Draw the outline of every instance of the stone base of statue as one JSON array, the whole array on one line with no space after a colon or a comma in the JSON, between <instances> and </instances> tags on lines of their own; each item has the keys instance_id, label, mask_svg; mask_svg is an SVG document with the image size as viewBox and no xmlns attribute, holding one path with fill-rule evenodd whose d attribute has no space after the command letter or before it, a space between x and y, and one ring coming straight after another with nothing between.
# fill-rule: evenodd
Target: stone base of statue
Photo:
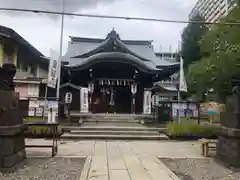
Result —
<instances>
[{"instance_id":1,"label":"stone base of statue","mask_svg":"<svg viewBox=\"0 0 240 180\"><path fill-rule=\"evenodd\" d=\"M220 118L221 127L220 130L220 134L218 138L217 151L216 153L218 158L224 162L237 168L240 168L240 103L239 94L234 94L228 98L226 106L226 112L221 113Z\"/></svg>"},{"instance_id":2,"label":"stone base of statue","mask_svg":"<svg viewBox=\"0 0 240 180\"><path fill-rule=\"evenodd\" d=\"M13 91L10 91L0 90L0 171L3 172L14 170L14 167L26 158L24 135L24 133L25 127L23 123L23 119L21 116L18 104L19 101L18 94Z\"/></svg>"}]
</instances>

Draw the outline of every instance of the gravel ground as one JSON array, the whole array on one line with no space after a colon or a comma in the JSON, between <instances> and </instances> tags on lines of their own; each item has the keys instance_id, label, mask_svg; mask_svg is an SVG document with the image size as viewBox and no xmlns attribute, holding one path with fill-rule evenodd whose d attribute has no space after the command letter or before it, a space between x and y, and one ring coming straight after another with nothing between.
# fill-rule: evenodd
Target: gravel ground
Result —
<instances>
[{"instance_id":1,"label":"gravel ground","mask_svg":"<svg viewBox=\"0 0 240 180\"><path fill-rule=\"evenodd\" d=\"M29 158L21 164L16 172L9 174L1 174L0 172L0 180L3 178L7 180L79 180L81 175L85 160L84 158Z\"/></svg>"},{"instance_id":2,"label":"gravel ground","mask_svg":"<svg viewBox=\"0 0 240 180\"><path fill-rule=\"evenodd\" d=\"M231 170L221 164L220 164L212 159L161 159L162 162L180 178L180 180L239 180L240 178L240 169Z\"/></svg>"}]
</instances>

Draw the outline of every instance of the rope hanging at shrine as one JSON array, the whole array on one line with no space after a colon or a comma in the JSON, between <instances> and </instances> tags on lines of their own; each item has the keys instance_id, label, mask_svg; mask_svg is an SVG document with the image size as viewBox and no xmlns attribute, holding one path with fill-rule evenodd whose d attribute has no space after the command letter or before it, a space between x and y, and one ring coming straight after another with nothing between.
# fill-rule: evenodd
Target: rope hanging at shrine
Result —
<instances>
[{"instance_id":1,"label":"rope hanging at shrine","mask_svg":"<svg viewBox=\"0 0 240 180\"><path fill-rule=\"evenodd\" d=\"M134 82L131 80L100 80L102 79L98 80L99 85L103 85L102 86L104 85L115 86L129 86Z\"/></svg>"}]
</instances>

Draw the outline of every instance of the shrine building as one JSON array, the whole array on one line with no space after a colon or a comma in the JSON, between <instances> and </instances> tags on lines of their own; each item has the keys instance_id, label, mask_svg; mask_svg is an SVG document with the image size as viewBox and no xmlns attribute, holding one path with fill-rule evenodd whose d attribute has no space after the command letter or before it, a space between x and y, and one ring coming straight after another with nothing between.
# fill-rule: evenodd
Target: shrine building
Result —
<instances>
[{"instance_id":1,"label":"shrine building","mask_svg":"<svg viewBox=\"0 0 240 180\"><path fill-rule=\"evenodd\" d=\"M176 59L179 54L170 52L164 53L155 53L152 41L140 40L122 40L116 31L112 30L105 39L76 37L70 37L67 51L62 60L60 99L60 110L63 110L64 100L66 92L71 92L73 96L70 106L71 111L80 112L80 89L84 87L89 89L89 111L95 113L123 113L128 114L135 113L139 114L143 113L143 105L144 91L152 89L159 94L161 100L176 98L177 94L176 84L178 84L178 80L174 79L174 74L179 71L179 63ZM11 62L15 64L17 68L17 72L14 80L16 84L15 91L19 92L21 103L27 111L29 98L37 97L44 98L47 83L48 69L49 62L45 56L35 48L16 32L8 27L0 26L0 66L5 62ZM56 97L56 89L48 88L48 92L47 97Z\"/></svg>"},{"instance_id":2,"label":"shrine building","mask_svg":"<svg viewBox=\"0 0 240 180\"><path fill-rule=\"evenodd\" d=\"M163 58L161 53L155 53L152 41L140 40L122 40L119 35L115 30L112 30L105 39L86 38L78 37L70 37L67 52L63 58L61 78L61 87L60 91L61 99L64 99L66 92L71 92L73 97L70 107L72 111L79 111L80 107L80 95L79 91L81 87L87 87L89 90L89 111L93 113L112 113L137 114L143 112L143 105L144 91L153 87L154 83L166 80L179 70L179 62L171 59Z\"/></svg>"}]
</instances>

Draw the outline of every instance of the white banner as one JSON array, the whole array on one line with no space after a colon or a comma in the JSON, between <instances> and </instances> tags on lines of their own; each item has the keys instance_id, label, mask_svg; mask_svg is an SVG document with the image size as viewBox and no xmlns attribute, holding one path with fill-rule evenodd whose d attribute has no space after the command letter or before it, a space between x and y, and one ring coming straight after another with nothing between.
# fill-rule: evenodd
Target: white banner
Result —
<instances>
[{"instance_id":1,"label":"white banner","mask_svg":"<svg viewBox=\"0 0 240 180\"><path fill-rule=\"evenodd\" d=\"M151 91L144 91L144 99L143 110L144 110L143 114L151 114L151 102L152 100L151 95Z\"/></svg>"},{"instance_id":2,"label":"white banner","mask_svg":"<svg viewBox=\"0 0 240 180\"><path fill-rule=\"evenodd\" d=\"M80 112L83 113L87 113L89 112L88 99L88 88L81 88L80 93Z\"/></svg>"},{"instance_id":3,"label":"white banner","mask_svg":"<svg viewBox=\"0 0 240 180\"><path fill-rule=\"evenodd\" d=\"M187 92L187 84L184 73L183 64L183 60L184 59L180 58L180 73L179 86L179 90L182 92Z\"/></svg>"},{"instance_id":4,"label":"white banner","mask_svg":"<svg viewBox=\"0 0 240 180\"><path fill-rule=\"evenodd\" d=\"M57 72L60 65L59 62L59 57L58 53L54 51L51 48L50 53L49 67L48 74L48 85L46 86L53 88L57 87L56 86L57 80Z\"/></svg>"}]
</instances>

